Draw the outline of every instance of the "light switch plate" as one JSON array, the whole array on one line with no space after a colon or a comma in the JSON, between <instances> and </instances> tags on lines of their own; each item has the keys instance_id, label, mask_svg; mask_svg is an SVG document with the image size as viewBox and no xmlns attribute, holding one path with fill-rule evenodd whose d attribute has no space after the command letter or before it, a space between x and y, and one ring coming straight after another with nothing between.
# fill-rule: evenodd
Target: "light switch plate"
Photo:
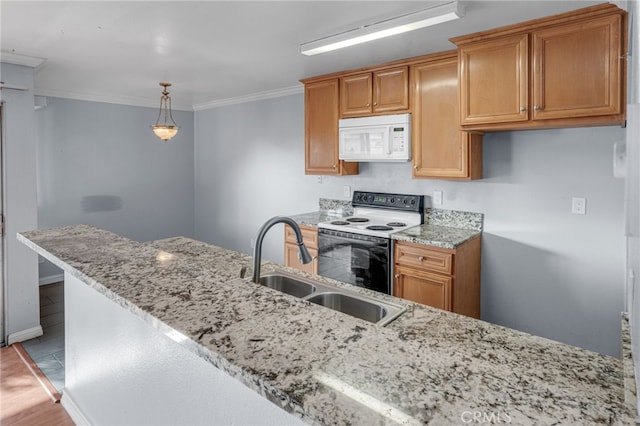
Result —
<instances>
[{"instance_id":1,"label":"light switch plate","mask_svg":"<svg viewBox=\"0 0 640 426\"><path fill-rule=\"evenodd\" d=\"M572 200L572 208L571 210L572 214L576 214L585 215L586 213L586 198L584 197L573 197Z\"/></svg>"},{"instance_id":2,"label":"light switch plate","mask_svg":"<svg viewBox=\"0 0 640 426\"><path fill-rule=\"evenodd\" d=\"M351 189L350 185L344 185L343 188L343 196L346 198L350 198L351 196Z\"/></svg>"}]
</instances>

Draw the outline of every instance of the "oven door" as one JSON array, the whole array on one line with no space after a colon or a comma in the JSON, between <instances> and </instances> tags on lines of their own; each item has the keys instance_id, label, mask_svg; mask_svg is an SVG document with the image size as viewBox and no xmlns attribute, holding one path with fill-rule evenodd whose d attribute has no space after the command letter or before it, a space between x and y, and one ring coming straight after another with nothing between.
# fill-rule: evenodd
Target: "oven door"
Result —
<instances>
[{"instance_id":1,"label":"oven door","mask_svg":"<svg viewBox=\"0 0 640 426\"><path fill-rule=\"evenodd\" d=\"M388 294L390 294L390 269L391 247L390 240L386 238L375 237L319 228L318 233L318 274L332 279Z\"/></svg>"}]
</instances>

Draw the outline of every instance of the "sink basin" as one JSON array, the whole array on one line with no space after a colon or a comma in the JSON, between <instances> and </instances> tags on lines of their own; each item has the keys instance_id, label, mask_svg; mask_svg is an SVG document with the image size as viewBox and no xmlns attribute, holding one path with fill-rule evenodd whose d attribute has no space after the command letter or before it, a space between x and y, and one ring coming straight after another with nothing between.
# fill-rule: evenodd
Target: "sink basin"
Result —
<instances>
[{"instance_id":1,"label":"sink basin","mask_svg":"<svg viewBox=\"0 0 640 426\"><path fill-rule=\"evenodd\" d=\"M380 321L386 314L386 309L380 305L373 303L341 293L331 292L315 294L314 296L307 298L308 301L367 321L374 323Z\"/></svg>"},{"instance_id":2,"label":"sink basin","mask_svg":"<svg viewBox=\"0 0 640 426\"><path fill-rule=\"evenodd\" d=\"M285 271L273 271L260 276L260 284L278 291L345 314L382 326L386 325L402 314L407 309L403 306L352 292L326 283L298 276Z\"/></svg>"},{"instance_id":3,"label":"sink basin","mask_svg":"<svg viewBox=\"0 0 640 426\"><path fill-rule=\"evenodd\" d=\"M259 278L262 285L263 285L287 294L300 298L306 297L315 291L315 287L311 284L297 279L287 275L275 274L266 274Z\"/></svg>"},{"instance_id":4,"label":"sink basin","mask_svg":"<svg viewBox=\"0 0 640 426\"><path fill-rule=\"evenodd\" d=\"M405 309L382 302L338 292L324 292L305 298L310 302L365 320L372 323L376 323L380 325L385 325L401 314Z\"/></svg>"}]
</instances>

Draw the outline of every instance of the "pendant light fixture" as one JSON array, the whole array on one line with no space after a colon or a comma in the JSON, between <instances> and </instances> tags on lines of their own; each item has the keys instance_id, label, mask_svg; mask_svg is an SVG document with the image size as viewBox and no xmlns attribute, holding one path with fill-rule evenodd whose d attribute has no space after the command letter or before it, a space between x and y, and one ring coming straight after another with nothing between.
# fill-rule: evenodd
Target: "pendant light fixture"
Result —
<instances>
[{"instance_id":1,"label":"pendant light fixture","mask_svg":"<svg viewBox=\"0 0 640 426\"><path fill-rule=\"evenodd\" d=\"M171 98L167 89L172 83L161 82L158 84L164 88L160 102L160 110L156 122L152 127L153 131L157 137L166 142L175 136L179 129L172 116L171 105ZM161 118L163 119L161 124Z\"/></svg>"}]
</instances>

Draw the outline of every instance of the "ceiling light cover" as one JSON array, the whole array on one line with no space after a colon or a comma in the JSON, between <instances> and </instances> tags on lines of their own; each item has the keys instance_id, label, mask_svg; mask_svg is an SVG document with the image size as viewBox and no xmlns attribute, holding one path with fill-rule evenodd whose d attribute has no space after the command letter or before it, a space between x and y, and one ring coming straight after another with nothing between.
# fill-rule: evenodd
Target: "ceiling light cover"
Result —
<instances>
[{"instance_id":1,"label":"ceiling light cover","mask_svg":"<svg viewBox=\"0 0 640 426\"><path fill-rule=\"evenodd\" d=\"M160 107L158 116L156 122L152 127L154 133L157 137L166 142L174 137L178 132L179 128L172 117L171 104L171 98L167 89L172 83L161 82L158 84L164 88L162 94L160 101ZM163 119L162 124L160 121L162 117Z\"/></svg>"},{"instance_id":2,"label":"ceiling light cover","mask_svg":"<svg viewBox=\"0 0 640 426\"><path fill-rule=\"evenodd\" d=\"M358 28L300 45L300 53L309 56L327 52L358 44L415 30L460 18L464 16L464 10L457 1L454 1L400 16L391 18Z\"/></svg>"}]
</instances>

